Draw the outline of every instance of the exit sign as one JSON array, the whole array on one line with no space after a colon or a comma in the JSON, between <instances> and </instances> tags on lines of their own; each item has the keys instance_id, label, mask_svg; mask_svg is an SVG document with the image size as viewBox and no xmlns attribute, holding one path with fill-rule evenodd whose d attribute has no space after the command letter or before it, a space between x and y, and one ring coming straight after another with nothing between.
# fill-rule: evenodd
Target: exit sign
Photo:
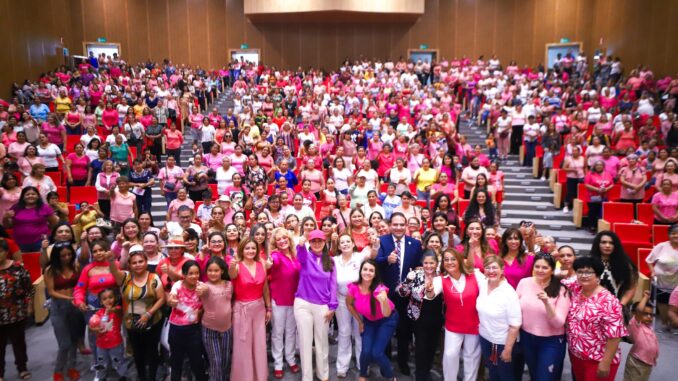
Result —
<instances>
[{"instance_id":1,"label":"exit sign","mask_svg":"<svg viewBox=\"0 0 678 381\"><path fill-rule=\"evenodd\" d=\"M249 45L245 43L246 44L241 44L240 47L242 49L249 49Z\"/></svg>"},{"instance_id":2,"label":"exit sign","mask_svg":"<svg viewBox=\"0 0 678 381\"><path fill-rule=\"evenodd\" d=\"M97 37L97 42L102 43L108 42L107 41L107 39L103 37L99 37L98 39Z\"/></svg>"},{"instance_id":3,"label":"exit sign","mask_svg":"<svg viewBox=\"0 0 678 381\"><path fill-rule=\"evenodd\" d=\"M420 49L424 50L429 48L430 47L426 44L420 44L419 49Z\"/></svg>"}]
</instances>

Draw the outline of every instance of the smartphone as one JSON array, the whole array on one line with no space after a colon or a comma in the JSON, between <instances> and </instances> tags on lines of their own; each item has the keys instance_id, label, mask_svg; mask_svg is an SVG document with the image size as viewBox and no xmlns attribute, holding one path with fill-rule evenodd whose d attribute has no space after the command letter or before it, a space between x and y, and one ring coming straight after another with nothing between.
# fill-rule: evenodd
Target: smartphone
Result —
<instances>
[{"instance_id":1,"label":"smartphone","mask_svg":"<svg viewBox=\"0 0 678 381\"><path fill-rule=\"evenodd\" d=\"M75 204L75 208L76 212L79 212L81 208L80 205L81 204Z\"/></svg>"}]
</instances>

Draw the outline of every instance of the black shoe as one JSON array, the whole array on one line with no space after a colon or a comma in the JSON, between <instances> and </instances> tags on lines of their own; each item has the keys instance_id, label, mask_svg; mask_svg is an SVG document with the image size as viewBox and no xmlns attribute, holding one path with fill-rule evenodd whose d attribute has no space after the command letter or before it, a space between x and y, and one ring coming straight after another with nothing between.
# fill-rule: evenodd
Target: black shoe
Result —
<instances>
[{"instance_id":1,"label":"black shoe","mask_svg":"<svg viewBox=\"0 0 678 381\"><path fill-rule=\"evenodd\" d=\"M400 373L406 376L410 376L411 375L411 371L410 370L409 365L405 364L406 365L400 365Z\"/></svg>"}]
</instances>

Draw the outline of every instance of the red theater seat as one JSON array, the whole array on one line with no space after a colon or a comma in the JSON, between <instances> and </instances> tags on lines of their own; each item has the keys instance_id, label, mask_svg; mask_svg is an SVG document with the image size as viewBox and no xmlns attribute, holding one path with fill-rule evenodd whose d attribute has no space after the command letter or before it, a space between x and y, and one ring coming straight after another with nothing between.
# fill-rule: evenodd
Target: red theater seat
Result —
<instances>
[{"instance_id":1,"label":"red theater seat","mask_svg":"<svg viewBox=\"0 0 678 381\"><path fill-rule=\"evenodd\" d=\"M96 188L93 186L74 186L70 188L70 202L75 204L85 201L91 204L94 204L98 202L98 194Z\"/></svg>"}]
</instances>

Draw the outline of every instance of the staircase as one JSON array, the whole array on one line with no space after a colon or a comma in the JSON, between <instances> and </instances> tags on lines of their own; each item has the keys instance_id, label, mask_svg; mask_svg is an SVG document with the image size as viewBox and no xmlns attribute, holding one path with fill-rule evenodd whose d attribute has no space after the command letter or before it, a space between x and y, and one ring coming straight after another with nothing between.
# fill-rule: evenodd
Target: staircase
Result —
<instances>
[{"instance_id":1,"label":"staircase","mask_svg":"<svg viewBox=\"0 0 678 381\"><path fill-rule=\"evenodd\" d=\"M504 199L502 206L500 223L502 228L518 227L521 220L529 220L533 222L542 236L552 236L555 240L557 246L568 245L573 247L577 255L585 255L589 253L593 236L587 230L577 230L572 221L572 212L564 213L553 206L553 195L546 181L532 178L532 167L524 167L520 165L517 155L511 155L508 160L501 162L500 169L505 173L504 192ZM473 121L464 120L460 124L460 132L467 137L468 143L472 146L479 144L484 147L486 134L485 127L479 126Z\"/></svg>"},{"instance_id":2,"label":"staircase","mask_svg":"<svg viewBox=\"0 0 678 381\"><path fill-rule=\"evenodd\" d=\"M160 191L159 182L156 182L156 184L153 188L152 199L151 214L153 218L154 225L157 227L163 226L166 222L167 204ZM221 115L225 115L228 109L234 106L231 97L231 90L227 89L226 91L221 93L217 99L212 104L207 107L207 112L211 112L212 108L216 107ZM182 166L185 170L192 155L192 149L191 149L193 142L188 137L182 146L181 157ZM161 168L163 167L166 160L166 155L163 155Z\"/></svg>"}]
</instances>

